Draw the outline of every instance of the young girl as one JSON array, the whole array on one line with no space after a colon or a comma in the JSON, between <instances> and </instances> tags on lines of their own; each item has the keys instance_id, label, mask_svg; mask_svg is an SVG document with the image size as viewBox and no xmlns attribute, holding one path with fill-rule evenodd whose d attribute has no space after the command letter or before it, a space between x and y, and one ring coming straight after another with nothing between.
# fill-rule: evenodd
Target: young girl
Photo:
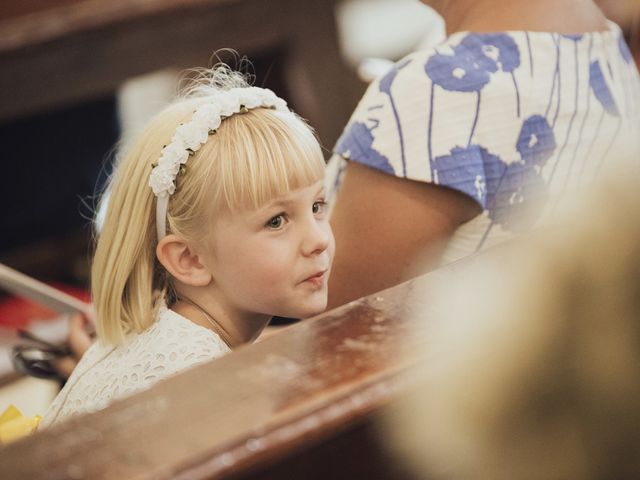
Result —
<instances>
[{"instance_id":1,"label":"young girl","mask_svg":"<svg viewBox=\"0 0 640 480\"><path fill-rule=\"evenodd\" d=\"M106 217L98 241L92 271L92 290L99 341L88 350L44 417L42 425L47 427L72 415L102 409L116 399L133 394L179 371L221 356L244 343L253 342L274 315L303 318L322 312L326 306L328 277L334 250L333 236L324 212L324 161L319 144L308 125L286 107L286 103L269 90L248 86L240 75L222 67L207 72L203 80L156 116L123 158L114 174Z\"/></svg>"}]
</instances>

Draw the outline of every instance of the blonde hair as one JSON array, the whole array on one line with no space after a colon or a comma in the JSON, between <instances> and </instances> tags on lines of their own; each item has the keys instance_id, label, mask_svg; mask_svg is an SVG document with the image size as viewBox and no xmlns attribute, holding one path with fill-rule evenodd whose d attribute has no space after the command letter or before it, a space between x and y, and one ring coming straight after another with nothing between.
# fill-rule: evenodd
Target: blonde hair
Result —
<instances>
[{"instance_id":1,"label":"blonde hair","mask_svg":"<svg viewBox=\"0 0 640 480\"><path fill-rule=\"evenodd\" d=\"M211 70L200 71L198 79L187 89L185 94L156 115L118 163L109 188L109 199L103 226L98 239L92 269L92 294L96 315L96 327L99 338L107 343L119 344L129 332L142 332L153 323L160 299L167 293L168 281L166 273L156 258L155 196L148 184L153 162L157 161L164 145L168 144L180 124L189 120L196 108L209 101L221 90L248 86L241 76L232 72L226 67L217 67ZM291 190L313 184L324 177L324 161L321 149L311 128L294 113L258 108L225 119L215 134L189 159L185 173L176 179L177 190L171 197L167 214L167 230L190 240L200 240L208 233L202 226L211 224L203 220L222 212L232 212L257 208L272 199Z\"/></svg>"}]
</instances>

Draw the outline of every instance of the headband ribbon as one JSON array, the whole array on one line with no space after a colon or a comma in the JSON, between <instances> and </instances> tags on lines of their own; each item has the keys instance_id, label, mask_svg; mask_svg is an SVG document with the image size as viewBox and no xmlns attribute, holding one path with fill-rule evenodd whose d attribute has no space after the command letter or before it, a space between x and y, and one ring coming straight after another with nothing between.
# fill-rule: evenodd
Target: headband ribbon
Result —
<instances>
[{"instance_id":1,"label":"headband ribbon","mask_svg":"<svg viewBox=\"0 0 640 480\"><path fill-rule=\"evenodd\" d=\"M286 102L277 96L270 90L257 87L232 88L232 89L220 92L213 97L211 102L207 102L196 109L190 121L179 126L169 144L163 147L160 158L153 166L149 179L149 185L157 198L156 205L156 227L159 242L166 234L166 218L169 199L176 189L175 181L177 176L184 168L188 159L204 145L210 135L215 134L223 120L235 114L257 108L268 108L289 112Z\"/></svg>"}]
</instances>

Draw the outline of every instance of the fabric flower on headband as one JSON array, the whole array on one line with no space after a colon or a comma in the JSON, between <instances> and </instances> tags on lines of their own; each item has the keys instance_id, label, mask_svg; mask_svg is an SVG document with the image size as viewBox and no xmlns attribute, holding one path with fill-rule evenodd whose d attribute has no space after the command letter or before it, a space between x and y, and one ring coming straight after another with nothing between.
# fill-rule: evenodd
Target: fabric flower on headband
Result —
<instances>
[{"instance_id":1,"label":"fabric flower on headband","mask_svg":"<svg viewBox=\"0 0 640 480\"><path fill-rule=\"evenodd\" d=\"M158 234L158 240L165 236L166 230L165 224L168 199L176 190L175 180L181 169L186 163L191 155L198 151L207 140L209 135L215 133L223 119L246 110L262 107L288 112L287 104L284 100L278 97L270 90L257 87L245 87L222 91L212 97L211 101L197 108L190 121L180 125L172 138L170 143L163 148L159 159L153 168L149 178L149 185L158 199L156 207L156 222Z\"/></svg>"}]
</instances>

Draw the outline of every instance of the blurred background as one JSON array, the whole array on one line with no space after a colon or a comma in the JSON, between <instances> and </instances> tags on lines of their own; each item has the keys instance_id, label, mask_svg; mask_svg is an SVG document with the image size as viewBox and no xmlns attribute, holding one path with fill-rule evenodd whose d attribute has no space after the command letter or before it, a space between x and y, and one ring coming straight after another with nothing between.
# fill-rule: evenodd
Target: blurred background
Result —
<instances>
[{"instance_id":1,"label":"blurred background","mask_svg":"<svg viewBox=\"0 0 640 480\"><path fill-rule=\"evenodd\" d=\"M176 91L179 72L186 68L211 65L214 52L230 47L251 61L255 84L273 89L314 126L328 154L369 81L386 71L390 64L419 47L439 41L445 33L440 17L416 0L126 0L4 0L0 6L0 140L2 147L2 188L0 192L0 262L87 300L87 286L91 251L92 221L99 194L109 174L117 143L139 129ZM27 328L65 339L65 321L38 306L0 291L0 384L0 411L17 396L24 396L24 382L30 382L32 405L19 401L26 414L43 413L42 404L36 401L54 394L58 386L19 378L12 371L7 352L17 327ZM640 2L633 0L603 0L598 2L608 17L621 25L637 62L640 58ZM219 56L233 65L234 57L223 52Z\"/></svg>"}]
</instances>

